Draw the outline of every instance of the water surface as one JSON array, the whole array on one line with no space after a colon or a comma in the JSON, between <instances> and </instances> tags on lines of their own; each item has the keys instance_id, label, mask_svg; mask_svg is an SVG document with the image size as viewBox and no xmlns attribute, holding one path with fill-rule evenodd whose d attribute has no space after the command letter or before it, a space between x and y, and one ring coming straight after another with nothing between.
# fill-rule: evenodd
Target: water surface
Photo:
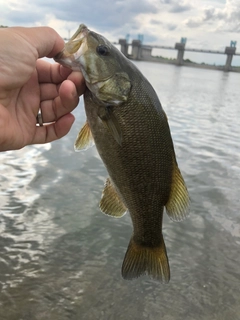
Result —
<instances>
[{"instance_id":1,"label":"water surface","mask_svg":"<svg viewBox=\"0 0 240 320\"><path fill-rule=\"evenodd\" d=\"M207 320L240 319L240 202L239 198L240 182L240 154L239 144L240 128L239 113L240 107L239 74L142 62L137 65L151 82L157 92L168 117L179 165L188 187L191 198L191 213L188 219L180 223L172 222L165 214L163 231L171 268L171 281L167 286L145 277L130 281L123 280L120 273L122 261L132 232L130 216L126 215L120 219L113 219L101 213L98 204L107 174L95 148L79 153L74 153L73 146L78 131L86 119L82 103L75 112L76 122L70 133L62 140L43 146L30 146L18 151L5 152L0 154L0 310L0 320L75 320L80 319L117 320L145 319L152 320Z\"/></svg>"}]
</instances>

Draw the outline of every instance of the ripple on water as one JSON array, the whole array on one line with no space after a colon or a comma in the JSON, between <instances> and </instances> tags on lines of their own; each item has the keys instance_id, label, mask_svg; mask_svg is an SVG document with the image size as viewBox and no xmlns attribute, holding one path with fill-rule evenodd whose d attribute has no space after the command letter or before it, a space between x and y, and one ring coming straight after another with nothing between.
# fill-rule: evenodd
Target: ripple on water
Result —
<instances>
[{"instance_id":1,"label":"ripple on water","mask_svg":"<svg viewBox=\"0 0 240 320\"><path fill-rule=\"evenodd\" d=\"M240 175L239 142L240 130L238 118L239 74L145 63L136 63L142 69L158 93L169 120L178 162L188 187L191 199L191 213L188 219L180 223L174 223L164 214L163 231L171 268L171 282L167 285L162 285L146 277L126 282L121 277L121 266L132 232L131 220L128 215L116 220L101 214L98 204L107 174L94 147L82 153L73 153L73 143L85 118L81 103L75 112L76 124L67 137L48 146L32 146L19 151L0 154L0 189L1 203L0 226L0 318L5 320L26 319L47 320L88 319L109 320L113 319L214 320L239 319L240 310L239 303L239 267L240 261L239 250L240 240L239 195Z\"/></svg>"}]
</instances>

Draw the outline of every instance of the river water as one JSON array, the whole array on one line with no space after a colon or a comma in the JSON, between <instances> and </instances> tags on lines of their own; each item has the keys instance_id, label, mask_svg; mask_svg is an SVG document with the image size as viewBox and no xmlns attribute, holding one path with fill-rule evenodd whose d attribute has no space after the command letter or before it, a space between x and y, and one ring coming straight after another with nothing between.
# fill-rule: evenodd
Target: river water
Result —
<instances>
[{"instance_id":1,"label":"river water","mask_svg":"<svg viewBox=\"0 0 240 320\"><path fill-rule=\"evenodd\" d=\"M114 219L101 213L98 206L106 176L106 171L94 147L84 152L74 153L73 146L76 136L85 119L82 101L75 112L76 121L70 133L62 140L43 146L29 146L21 150L0 153L0 320L7 320L109 320L147 319L152 320L207 320L240 319L240 147L239 143L240 131L240 74L142 62L137 62L137 66L151 82L158 94L168 117L179 165L188 187L191 198L191 213L188 219L180 223L172 222L165 214L163 231L171 269L171 282L164 285L146 277L130 281L123 280L120 273L122 261L132 232L130 216L126 215L120 219Z\"/></svg>"}]
</instances>

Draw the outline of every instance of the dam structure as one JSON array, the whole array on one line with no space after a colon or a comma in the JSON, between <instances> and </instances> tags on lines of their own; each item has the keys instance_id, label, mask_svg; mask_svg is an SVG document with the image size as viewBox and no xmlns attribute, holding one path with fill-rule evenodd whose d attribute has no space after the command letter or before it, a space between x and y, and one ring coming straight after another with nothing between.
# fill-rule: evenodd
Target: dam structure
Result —
<instances>
[{"instance_id":1,"label":"dam structure","mask_svg":"<svg viewBox=\"0 0 240 320\"><path fill-rule=\"evenodd\" d=\"M240 53L236 53L236 41L231 41L230 46L226 46L224 51L211 50L201 49L195 49L186 47L186 38L182 38L180 42L175 43L174 47L169 46L153 45L143 45L140 40L133 40L132 44L128 44L127 39L119 39L118 43L121 47L121 52L130 59L137 60L157 62L164 63L174 64L180 66L189 66L201 68L214 69L225 71L227 72L230 71L240 72L240 67L232 67L232 61L234 56L240 56ZM202 64L186 61L184 61L184 55L185 51L202 53L213 54L219 54L226 55L226 62L224 66L219 66L202 63ZM176 59L172 59L172 60L160 57L156 57L152 56L152 49L155 48L160 49L177 50ZM131 46L132 50L129 55L129 48Z\"/></svg>"}]
</instances>

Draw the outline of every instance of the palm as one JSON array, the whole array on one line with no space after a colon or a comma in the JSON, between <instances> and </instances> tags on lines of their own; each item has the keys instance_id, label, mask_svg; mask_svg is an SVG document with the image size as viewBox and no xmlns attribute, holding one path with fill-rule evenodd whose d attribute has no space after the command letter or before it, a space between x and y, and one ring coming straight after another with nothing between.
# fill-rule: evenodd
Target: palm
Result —
<instances>
[{"instance_id":1,"label":"palm","mask_svg":"<svg viewBox=\"0 0 240 320\"><path fill-rule=\"evenodd\" d=\"M0 30L0 35L2 40L5 45L0 47L0 61L5 61L0 66L0 151L23 148L27 144L44 143L49 142L62 137L69 131L74 120L74 118L71 112L77 105L79 100L78 96L84 92L85 88L84 81L81 73L72 71L57 64L52 64L37 57L48 56L53 57L62 49L64 42L56 32L49 28L18 28L6 28L6 30ZM41 109L44 123L52 123L44 126L36 126L36 119L39 109ZM13 49L11 48L18 47L18 55Z\"/></svg>"},{"instance_id":2,"label":"palm","mask_svg":"<svg viewBox=\"0 0 240 320\"><path fill-rule=\"evenodd\" d=\"M74 119L69 113L78 104L78 97L77 92L73 95L76 89L73 83L79 84L79 94L83 93L85 87L83 84L83 79L81 73L71 73L71 71L56 64L51 64L45 61L39 60L36 69L33 73L28 81L23 85L13 89L6 100L0 101L0 112L2 119L0 123L0 146L5 140L9 141L6 149L17 149L29 144L50 142L63 136L68 132ZM45 123L54 123L42 127L36 126L36 118L40 108L41 108L43 119ZM63 81L69 73L69 80ZM5 150L3 145L1 150Z\"/></svg>"},{"instance_id":3,"label":"palm","mask_svg":"<svg viewBox=\"0 0 240 320\"><path fill-rule=\"evenodd\" d=\"M15 89L11 92L11 97L9 101L7 106L0 105L0 111L3 116L3 124L4 128L1 128L1 132L6 136L6 139L12 136L11 143L11 148L14 149L29 144L31 144L34 139L37 130L36 123L36 116L38 112L40 105L40 86L37 79L37 72L34 73L27 83L22 86L22 87Z\"/></svg>"}]
</instances>

